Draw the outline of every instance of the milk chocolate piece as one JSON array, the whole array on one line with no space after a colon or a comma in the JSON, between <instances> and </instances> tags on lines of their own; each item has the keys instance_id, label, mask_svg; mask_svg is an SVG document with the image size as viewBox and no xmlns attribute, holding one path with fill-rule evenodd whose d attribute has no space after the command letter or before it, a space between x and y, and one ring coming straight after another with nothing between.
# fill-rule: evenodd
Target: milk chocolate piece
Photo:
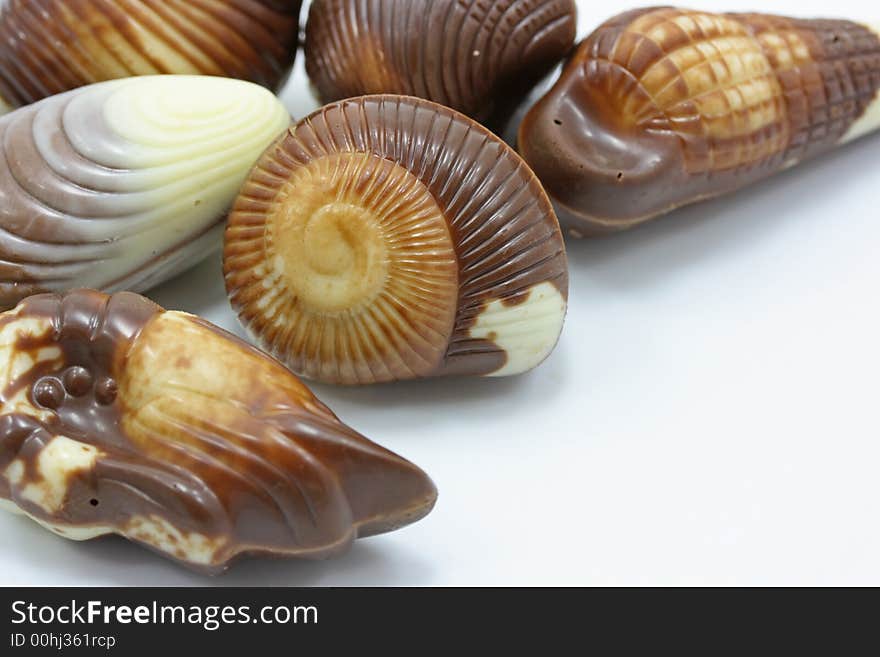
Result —
<instances>
[{"instance_id":1,"label":"milk chocolate piece","mask_svg":"<svg viewBox=\"0 0 880 657\"><path fill-rule=\"evenodd\" d=\"M43 98L96 82L139 75L168 74L204 74L243 79L274 89L278 88L291 67L297 49L300 0L126 0L119 2L104 0L9 0L0 14L0 102L15 107L35 102Z\"/></svg>"},{"instance_id":2,"label":"milk chocolate piece","mask_svg":"<svg viewBox=\"0 0 880 657\"><path fill-rule=\"evenodd\" d=\"M107 294L81 290L64 295L35 295L0 317L0 501L67 538L81 540L116 533L194 568L213 573L225 569L233 558L246 554L319 558L343 552L355 538L389 531L420 519L431 510L437 493L422 470L343 425L298 379L278 363L230 334L188 314L166 311L143 297L129 293Z\"/></svg>"},{"instance_id":3,"label":"milk chocolate piece","mask_svg":"<svg viewBox=\"0 0 880 657\"><path fill-rule=\"evenodd\" d=\"M227 290L242 321L271 353L302 375L327 382L354 384L445 375L511 375L534 368L548 356L560 335L566 308L568 275L562 235L549 200L534 175L512 149L480 125L461 114L431 102L404 96L367 96L328 105L295 125L257 163L234 206L226 236L224 262Z\"/></svg>"},{"instance_id":4,"label":"milk chocolate piece","mask_svg":"<svg viewBox=\"0 0 880 657\"><path fill-rule=\"evenodd\" d=\"M315 0L310 6L305 49L307 71L324 103L365 94L391 93L418 96L456 109L484 121L497 110L502 111L572 49L576 33L576 6L574 0L377 0L365 3L360 0Z\"/></svg>"},{"instance_id":5,"label":"milk chocolate piece","mask_svg":"<svg viewBox=\"0 0 880 657\"><path fill-rule=\"evenodd\" d=\"M0 309L7 309L30 294L81 287L142 291L193 265L220 246L225 216L247 173L264 149L289 125L290 117L272 92L248 82L204 76L152 76L99 83L41 101L0 118L0 197Z\"/></svg>"},{"instance_id":6,"label":"milk chocolate piece","mask_svg":"<svg viewBox=\"0 0 880 657\"><path fill-rule=\"evenodd\" d=\"M622 230L686 204L727 193L880 127L880 38L876 29L845 20L806 20L758 14L714 14L669 8L630 11L606 22L579 46L553 90L529 112L519 132L519 149L552 196L562 223L576 236Z\"/></svg>"}]
</instances>

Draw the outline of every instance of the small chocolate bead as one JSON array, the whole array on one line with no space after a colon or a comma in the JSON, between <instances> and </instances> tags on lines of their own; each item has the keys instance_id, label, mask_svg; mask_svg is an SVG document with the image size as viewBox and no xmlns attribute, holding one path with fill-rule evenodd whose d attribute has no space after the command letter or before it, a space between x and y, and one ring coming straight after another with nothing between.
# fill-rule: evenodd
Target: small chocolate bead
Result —
<instances>
[{"instance_id":1,"label":"small chocolate bead","mask_svg":"<svg viewBox=\"0 0 880 657\"><path fill-rule=\"evenodd\" d=\"M47 377L39 380L34 384L33 391L34 400L42 407L54 410L60 407L65 398L65 392L61 385L56 379Z\"/></svg>"},{"instance_id":2,"label":"small chocolate bead","mask_svg":"<svg viewBox=\"0 0 880 657\"><path fill-rule=\"evenodd\" d=\"M115 400L118 393L118 384L113 378L107 377L102 377L97 383L95 389L95 397L98 403L102 405L111 405Z\"/></svg>"},{"instance_id":3,"label":"small chocolate bead","mask_svg":"<svg viewBox=\"0 0 880 657\"><path fill-rule=\"evenodd\" d=\"M88 393L92 388L93 380L92 374L86 369L80 366L75 366L70 368L64 373L63 382L65 390L71 395L75 397L81 397Z\"/></svg>"},{"instance_id":4,"label":"small chocolate bead","mask_svg":"<svg viewBox=\"0 0 880 657\"><path fill-rule=\"evenodd\" d=\"M71 539L110 533L121 535L205 573L220 573L239 555L254 554L311 558L337 555L356 538L387 532L411 523L432 511L437 489L421 469L342 424L286 367L234 336L188 314L165 310L146 298L125 291L112 296L82 289L62 294L36 294L0 317L9 357L5 403L0 405L0 502L16 506ZM76 365L91 371L94 391L76 400L64 393L63 379ZM60 407L48 412L37 401Z\"/></svg>"}]
</instances>

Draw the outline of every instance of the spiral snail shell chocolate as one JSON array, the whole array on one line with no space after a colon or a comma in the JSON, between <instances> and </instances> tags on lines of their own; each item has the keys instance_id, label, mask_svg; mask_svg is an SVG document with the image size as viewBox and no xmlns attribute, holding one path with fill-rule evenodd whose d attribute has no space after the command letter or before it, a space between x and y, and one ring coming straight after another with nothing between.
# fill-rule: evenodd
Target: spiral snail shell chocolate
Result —
<instances>
[{"instance_id":1,"label":"spiral snail shell chocolate","mask_svg":"<svg viewBox=\"0 0 880 657\"><path fill-rule=\"evenodd\" d=\"M605 23L579 46L553 90L532 109L519 129L519 150L541 179L555 203L561 221L577 236L625 229L683 205L729 192L863 135L880 126L880 37L877 29L847 20L807 20L760 14L715 14L664 7L627 12Z\"/></svg>"},{"instance_id":2,"label":"spiral snail shell chocolate","mask_svg":"<svg viewBox=\"0 0 880 657\"><path fill-rule=\"evenodd\" d=\"M384 532L418 520L432 509L437 492L422 470L343 425L288 369L235 337L189 314L166 311L143 297L125 292L111 296L81 289L62 296L49 294L32 297L0 316L0 505L25 514L60 535L77 541L115 533L209 574L225 569L235 557L248 554L318 558L340 553L357 537Z\"/></svg>"},{"instance_id":3,"label":"spiral snail shell chocolate","mask_svg":"<svg viewBox=\"0 0 880 657\"><path fill-rule=\"evenodd\" d=\"M576 8L574 0L377 0L365 3L359 0L315 0L310 6L305 47L307 70L324 103L365 94L404 94L425 98L458 110L484 121L501 105L525 91L555 65L573 47L576 30Z\"/></svg>"},{"instance_id":4,"label":"spiral snail shell chocolate","mask_svg":"<svg viewBox=\"0 0 880 657\"><path fill-rule=\"evenodd\" d=\"M367 96L328 105L295 125L265 153L253 170L231 212L225 240L224 270L231 301L243 322L266 349L305 377L336 383L354 384L445 375L515 375L535 367L548 356L559 338L566 309L568 275L564 247L557 219L540 183L516 153L482 126L457 112L425 100L399 96Z\"/></svg>"},{"instance_id":5,"label":"spiral snail shell chocolate","mask_svg":"<svg viewBox=\"0 0 880 657\"><path fill-rule=\"evenodd\" d=\"M289 115L274 95L262 87L242 81L202 76L148 76L100 83L55 96L0 118L0 200L0 309L8 308L30 294L81 287L142 291L192 265L221 245L224 218L249 170L265 148L289 125Z\"/></svg>"},{"instance_id":6,"label":"spiral snail shell chocolate","mask_svg":"<svg viewBox=\"0 0 880 657\"><path fill-rule=\"evenodd\" d=\"M159 74L204 74L243 79L276 89L290 70L297 48L301 0L122 0L9 0L0 12L0 104L16 107L59 93L97 82L131 76Z\"/></svg>"}]
</instances>

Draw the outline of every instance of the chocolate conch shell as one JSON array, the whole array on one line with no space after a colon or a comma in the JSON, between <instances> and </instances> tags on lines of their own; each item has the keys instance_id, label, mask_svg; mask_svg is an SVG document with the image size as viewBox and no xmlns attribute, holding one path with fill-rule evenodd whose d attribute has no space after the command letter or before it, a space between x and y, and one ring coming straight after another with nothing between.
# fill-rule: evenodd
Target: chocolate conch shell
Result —
<instances>
[{"instance_id":1,"label":"chocolate conch shell","mask_svg":"<svg viewBox=\"0 0 880 657\"><path fill-rule=\"evenodd\" d=\"M290 117L273 93L249 82L205 76L148 76L100 83L55 96L0 118L3 157L0 169L0 309L8 308L31 294L80 287L140 291L162 282L220 247L224 218L249 170L265 148L289 125Z\"/></svg>"},{"instance_id":2,"label":"chocolate conch shell","mask_svg":"<svg viewBox=\"0 0 880 657\"><path fill-rule=\"evenodd\" d=\"M293 126L256 164L230 214L224 250L224 271L231 302L242 321L264 347L302 376L333 383L360 384L445 375L503 376L522 373L538 365L550 354L560 335L567 305L568 273L562 234L549 200L532 172L507 144L466 116L431 102L404 96L367 96L328 105Z\"/></svg>"},{"instance_id":3,"label":"chocolate conch shell","mask_svg":"<svg viewBox=\"0 0 880 657\"><path fill-rule=\"evenodd\" d=\"M544 184L555 203L560 219L574 235L589 235L625 229L689 203L730 192L870 132L880 126L880 37L876 28L847 20L807 20L760 14L716 14L665 7L630 11L606 22L579 46L555 87L530 111L520 128L519 149Z\"/></svg>"},{"instance_id":4,"label":"chocolate conch shell","mask_svg":"<svg viewBox=\"0 0 880 657\"><path fill-rule=\"evenodd\" d=\"M318 558L340 553L357 537L388 531L419 519L431 510L437 493L422 470L343 425L288 369L235 337L189 314L167 311L141 296L124 292L111 296L81 289L65 295L37 295L0 316L0 502L65 537L80 540L116 533L191 567L211 573L225 569L234 558L246 554Z\"/></svg>"},{"instance_id":5,"label":"chocolate conch shell","mask_svg":"<svg viewBox=\"0 0 880 657\"><path fill-rule=\"evenodd\" d=\"M574 45L577 19L575 0L377 0L367 3L356 0L316 0L310 5L305 50L307 71L323 102L370 94L401 94L422 97L458 110L479 120L486 120L507 101L523 93L566 55Z\"/></svg>"},{"instance_id":6,"label":"chocolate conch shell","mask_svg":"<svg viewBox=\"0 0 880 657\"><path fill-rule=\"evenodd\" d=\"M163 74L203 74L243 79L274 89L280 85L293 63L298 43L298 20L302 0L127 0L120 2L89 0L8 0L0 13L0 104L14 108L92 83L132 76Z\"/></svg>"}]
</instances>

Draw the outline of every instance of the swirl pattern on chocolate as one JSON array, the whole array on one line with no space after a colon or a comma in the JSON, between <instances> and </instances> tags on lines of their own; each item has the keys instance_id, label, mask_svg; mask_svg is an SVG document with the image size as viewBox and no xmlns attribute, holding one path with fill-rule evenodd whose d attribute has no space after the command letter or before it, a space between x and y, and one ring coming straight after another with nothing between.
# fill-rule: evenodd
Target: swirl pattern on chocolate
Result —
<instances>
[{"instance_id":1,"label":"swirl pattern on chocolate","mask_svg":"<svg viewBox=\"0 0 880 657\"><path fill-rule=\"evenodd\" d=\"M579 46L555 87L530 111L520 128L519 148L553 197L561 220L576 236L625 229L682 205L732 191L880 126L880 38L876 29L846 20L806 20L759 14L715 14L670 8L634 10L607 21Z\"/></svg>"},{"instance_id":2,"label":"swirl pattern on chocolate","mask_svg":"<svg viewBox=\"0 0 880 657\"><path fill-rule=\"evenodd\" d=\"M446 105L483 121L488 118L503 100L520 94L554 66L574 45L577 9L573 0L378 0L367 3L356 0L317 0L310 6L305 48L307 70L324 103L360 95L390 93L417 96Z\"/></svg>"},{"instance_id":3,"label":"swirl pattern on chocolate","mask_svg":"<svg viewBox=\"0 0 880 657\"><path fill-rule=\"evenodd\" d=\"M515 152L479 124L448 108L410 96L369 96L330 104L298 123L263 156L250 175L230 215L223 263L231 301L243 322L269 351L304 376L325 381L354 384L452 374L502 375L522 373L544 361L557 342L565 314L568 280L564 244L552 207L536 178Z\"/></svg>"},{"instance_id":4,"label":"swirl pattern on chocolate","mask_svg":"<svg viewBox=\"0 0 880 657\"><path fill-rule=\"evenodd\" d=\"M200 76L152 76L99 83L50 98L0 118L0 308L8 308L30 294L81 287L142 291L194 264L220 245L223 220L252 163L289 123L287 111L268 90L243 81Z\"/></svg>"},{"instance_id":5,"label":"swirl pattern on chocolate","mask_svg":"<svg viewBox=\"0 0 880 657\"><path fill-rule=\"evenodd\" d=\"M0 14L0 98L13 107L29 104L49 96L100 81L140 75L167 74L204 74L244 79L274 89L279 86L293 62L297 47L300 0L9 0Z\"/></svg>"},{"instance_id":6,"label":"swirl pattern on chocolate","mask_svg":"<svg viewBox=\"0 0 880 657\"><path fill-rule=\"evenodd\" d=\"M318 558L342 552L354 538L384 532L418 520L431 510L437 493L422 470L345 426L282 365L227 333L195 317L163 309L143 297L124 292L111 296L83 290L64 295L38 295L0 317L0 498L62 536L80 540L114 532L196 569L217 573L243 553Z\"/></svg>"}]
</instances>

